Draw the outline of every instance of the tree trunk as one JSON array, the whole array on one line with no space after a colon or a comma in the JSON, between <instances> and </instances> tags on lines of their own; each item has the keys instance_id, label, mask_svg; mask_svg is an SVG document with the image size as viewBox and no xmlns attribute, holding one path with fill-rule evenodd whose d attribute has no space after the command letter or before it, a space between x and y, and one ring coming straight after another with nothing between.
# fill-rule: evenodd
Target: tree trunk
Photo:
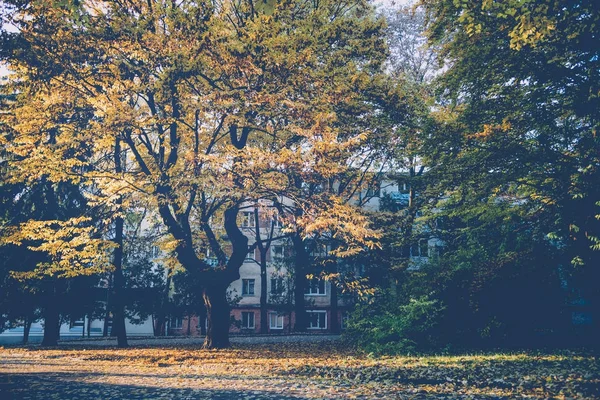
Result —
<instances>
[{"instance_id":1,"label":"tree trunk","mask_svg":"<svg viewBox=\"0 0 600 400\"><path fill-rule=\"evenodd\" d=\"M340 325L338 319L338 294L336 282L332 280L330 284L331 289L330 298L330 329L332 333L336 334L340 334Z\"/></svg>"},{"instance_id":2,"label":"tree trunk","mask_svg":"<svg viewBox=\"0 0 600 400\"><path fill-rule=\"evenodd\" d=\"M23 345L26 345L28 342L29 338L30 330L32 323L33 319L30 317L26 317L24 323L24 328L23 341Z\"/></svg>"},{"instance_id":3,"label":"tree trunk","mask_svg":"<svg viewBox=\"0 0 600 400\"><path fill-rule=\"evenodd\" d=\"M156 319L155 336L166 336L166 316L167 312L166 308L169 301L169 295L171 283L171 276L169 271L168 274L165 287L160 303L159 308Z\"/></svg>"},{"instance_id":4,"label":"tree trunk","mask_svg":"<svg viewBox=\"0 0 600 400\"><path fill-rule=\"evenodd\" d=\"M111 317L111 301L112 303L111 295L113 283L113 275L111 272L108 277L108 284L106 298L106 304L104 320L103 329L103 337L107 337L109 333L109 321Z\"/></svg>"},{"instance_id":5,"label":"tree trunk","mask_svg":"<svg viewBox=\"0 0 600 400\"><path fill-rule=\"evenodd\" d=\"M206 307L207 313L208 324L205 341L203 347L207 349L217 349L230 347L229 336L230 318L229 307L226 296L226 292L227 286L223 287L222 285L213 284L203 289L203 295Z\"/></svg>"},{"instance_id":6,"label":"tree trunk","mask_svg":"<svg viewBox=\"0 0 600 400\"><path fill-rule=\"evenodd\" d=\"M113 319L111 332L111 336L117 336L117 347L124 348L128 346L126 333L124 308L123 301L123 283L124 279L120 265L119 268L115 268L113 307Z\"/></svg>"},{"instance_id":7,"label":"tree trunk","mask_svg":"<svg viewBox=\"0 0 600 400\"><path fill-rule=\"evenodd\" d=\"M295 260L295 277L294 300L295 322L294 331L298 332L302 332L306 331L308 325L308 321L305 304L305 290L307 286L307 280L306 276L310 262L308 253L303 240L299 234L295 234L292 239L296 255Z\"/></svg>"},{"instance_id":8,"label":"tree trunk","mask_svg":"<svg viewBox=\"0 0 600 400\"><path fill-rule=\"evenodd\" d=\"M339 270L338 263L336 258L330 258L327 263L327 267L328 273L334 277L330 281L330 321L329 325L331 333L338 334L341 332L340 325L338 318L338 291L337 284L338 278L337 278ZM332 251L338 248L338 245L335 241L331 246Z\"/></svg>"},{"instance_id":9,"label":"tree trunk","mask_svg":"<svg viewBox=\"0 0 600 400\"><path fill-rule=\"evenodd\" d=\"M123 252L123 241L124 219L120 214L115 220L115 235L114 242L117 246L114 251L113 264L115 268L114 272L113 291L113 313L112 336L117 336L117 343L118 347L123 348L128 346L126 333L123 291L125 286L124 283L124 277L122 268ZM122 173L123 169L121 161L121 151L120 140L117 136L115 143L114 155L115 171L118 174ZM118 211L122 212L122 199L120 195L115 203L118 205Z\"/></svg>"},{"instance_id":10,"label":"tree trunk","mask_svg":"<svg viewBox=\"0 0 600 400\"><path fill-rule=\"evenodd\" d=\"M57 346L59 337L60 323L60 317L58 307L56 303L56 298L52 297L49 302L44 311L44 333L42 342L40 346Z\"/></svg>"},{"instance_id":11,"label":"tree trunk","mask_svg":"<svg viewBox=\"0 0 600 400\"><path fill-rule=\"evenodd\" d=\"M115 265L114 275L112 303L113 316L111 336L117 336L117 346L121 348L128 347L125 324L125 319L123 295L124 279L122 268L123 225L123 219L119 216L116 220L116 231L115 242L118 246L114 252L114 267Z\"/></svg>"},{"instance_id":12,"label":"tree trunk","mask_svg":"<svg viewBox=\"0 0 600 400\"><path fill-rule=\"evenodd\" d=\"M232 246L232 254L226 262L225 269L217 271L211 270L207 278L202 280L206 285L203 291L203 295L207 313L208 327L204 344L204 348L226 348L230 346L229 338L230 316L229 305L227 301L227 289L230 283L240 278L239 270L243 263L248 252L248 239L237 226L237 217L239 209L237 205L234 205L224 211L224 227ZM214 248L217 249L219 245L215 245ZM218 257L224 260L222 255Z\"/></svg>"},{"instance_id":13,"label":"tree trunk","mask_svg":"<svg viewBox=\"0 0 600 400\"><path fill-rule=\"evenodd\" d=\"M260 307L260 333L264 334L268 333L268 315L267 292L267 266L266 255L268 248L264 246L261 250L260 271L261 284Z\"/></svg>"}]
</instances>

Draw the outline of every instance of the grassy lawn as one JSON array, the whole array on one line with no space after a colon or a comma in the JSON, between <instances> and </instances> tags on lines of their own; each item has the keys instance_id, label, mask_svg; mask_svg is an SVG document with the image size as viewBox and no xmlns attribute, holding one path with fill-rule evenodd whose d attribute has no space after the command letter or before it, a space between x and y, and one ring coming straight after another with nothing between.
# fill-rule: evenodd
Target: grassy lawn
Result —
<instances>
[{"instance_id":1,"label":"grassy lawn","mask_svg":"<svg viewBox=\"0 0 600 400\"><path fill-rule=\"evenodd\" d=\"M205 351L196 346L162 347L138 347L125 350L104 348L100 349L65 348L42 350L38 348L9 348L0 350L0 399L18 398L112 398L266 399L423 398L600 398L600 368L597 357L583 353L563 352L550 354L528 353L472 354L474 355L372 358L355 354L339 343L280 343L276 344L237 344L234 349L223 351Z\"/></svg>"}]
</instances>

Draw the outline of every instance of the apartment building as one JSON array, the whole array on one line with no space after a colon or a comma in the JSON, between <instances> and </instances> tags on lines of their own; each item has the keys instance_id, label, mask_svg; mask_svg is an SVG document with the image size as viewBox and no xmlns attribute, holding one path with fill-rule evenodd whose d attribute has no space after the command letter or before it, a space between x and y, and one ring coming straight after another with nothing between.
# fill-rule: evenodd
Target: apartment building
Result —
<instances>
[{"instance_id":1,"label":"apartment building","mask_svg":"<svg viewBox=\"0 0 600 400\"><path fill-rule=\"evenodd\" d=\"M249 252L240 270L240 278L230 285L229 296L235 305L231 307L232 324L230 329L232 333L250 334L265 333L273 334L290 332L294 329L295 319L293 308L293 278L289 266L293 261L293 248L283 229L285 222L270 204L262 203L257 205L247 204L241 209L239 225L249 240ZM344 329L348 313L352 307L352 298L341 294L334 284L319 277L320 271L318 265L314 270L314 277L307 286L304 297L308 321L307 331L317 333L330 333L333 327ZM408 206L408 194L406 188L391 180L382 180L369 189L357 194L357 201L368 211L378 211L383 203L391 201L401 208ZM203 315L174 315L168 320L166 335L200 335L205 332L206 320ZM104 320L88 320L84 318L61 326L61 338L70 338L102 335ZM410 249L410 268L415 269L427 262L432 251L441 245L440 241L424 232L422 240ZM148 336L154 334L153 322L150 318L140 324L127 323L127 331L129 336ZM267 304L267 332L261 332L261 294L265 285ZM314 245L311 252L312 261L327 259L329 255L327 245ZM23 334L23 327L9 330L0 334L0 340L19 341ZM31 341L41 340L42 323L33 323L31 330ZM158 247L152 246L149 254L143 257L150 257L154 263L161 261ZM263 257L256 243L258 238L268 248ZM206 260L209 264L217 265L217 259L207 252ZM141 221L141 231L147 231L151 229L147 221ZM266 280L261 279L261 265L266 268ZM258 212L258 222L254 212Z\"/></svg>"},{"instance_id":2,"label":"apartment building","mask_svg":"<svg viewBox=\"0 0 600 400\"><path fill-rule=\"evenodd\" d=\"M232 283L229 288L229 296L236 303L231 309L232 324L230 332L243 334L264 333L276 334L291 332L295 323L295 316L293 310L293 278L288 267L293 261L293 252L291 244L283 228L284 222L275 209L267 203L257 205L247 204L241 208L239 226L249 240L249 251L246 259L240 269L240 278ZM310 281L305 293L305 300L308 317L308 330L312 332L331 332L331 318L337 318L338 326L343 326L346 311L348 307L347 300L338 295L336 311L332 315L331 297L334 286L329 282L317 277L318 272L315 268L315 278ZM169 335L198 335L204 332L206 322L204 317L194 315L172 318L169 327ZM261 293L264 288L267 301L267 332L261 332ZM310 252L313 259L327 257L327 249L320 246ZM207 258L208 263L216 265L217 261L208 253ZM261 279L261 269L265 268L266 280ZM263 246L257 246L257 239L261 242ZM261 252L260 247L269 248Z\"/></svg>"},{"instance_id":3,"label":"apartment building","mask_svg":"<svg viewBox=\"0 0 600 400\"><path fill-rule=\"evenodd\" d=\"M292 261L293 251L289 241L282 230L284 223L269 204L261 204L258 208L259 217L257 226L254 206L249 205L242 207L240 225L249 240L250 251L240 270L240 278L230 285L230 297L238 300L231 310L232 324L230 329L232 333L254 334L259 333L287 333L293 329L295 322L292 287L294 282L286 267ZM346 320L352 305L352 299L341 294L338 288L329 281L319 278L318 268L315 268L315 274L305 291L305 300L309 332L330 333L333 325L344 330ZM394 202L401 208L408 207L408 193L406 187L392 180L382 180L369 189L357 194L357 200L367 211L376 211L380 209L383 199ZM410 269L415 270L428 261L433 252L442 247L442 242L424 230L420 242L410 248ZM195 335L204 333L206 320L195 315L172 318L168 334L175 335ZM258 236L266 244L269 240L269 235L276 239L271 241L269 248L265 255L266 269L267 319L268 317L267 332L261 332L261 309L260 300L262 287L261 278L261 253L255 245ZM327 246L321 245L312 249L311 256L315 260L321 260L329 255ZM216 260L208 256L208 262L216 264ZM338 324L331 324L334 317ZM331 302L337 302L337 306Z\"/></svg>"}]
</instances>

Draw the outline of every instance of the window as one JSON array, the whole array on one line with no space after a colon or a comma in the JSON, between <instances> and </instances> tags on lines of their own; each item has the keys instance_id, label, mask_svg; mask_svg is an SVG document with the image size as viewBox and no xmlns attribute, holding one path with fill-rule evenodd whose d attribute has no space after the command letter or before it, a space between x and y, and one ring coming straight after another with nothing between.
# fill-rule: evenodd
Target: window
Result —
<instances>
[{"instance_id":1,"label":"window","mask_svg":"<svg viewBox=\"0 0 600 400\"><path fill-rule=\"evenodd\" d=\"M214 267L218 266L218 260L209 247L207 247L206 250L206 255L205 262L210 266Z\"/></svg>"},{"instance_id":2,"label":"window","mask_svg":"<svg viewBox=\"0 0 600 400\"><path fill-rule=\"evenodd\" d=\"M327 318L326 311L307 311L309 323L309 329L326 329L327 327Z\"/></svg>"},{"instance_id":3,"label":"window","mask_svg":"<svg viewBox=\"0 0 600 400\"><path fill-rule=\"evenodd\" d=\"M319 257L323 258L328 256L329 252L329 246L325 244L316 244L310 254L311 254L312 257Z\"/></svg>"},{"instance_id":4,"label":"window","mask_svg":"<svg viewBox=\"0 0 600 400\"><path fill-rule=\"evenodd\" d=\"M429 248L429 257L435 258L439 258L443 253L443 246L439 245L441 244L436 244L436 245Z\"/></svg>"},{"instance_id":5,"label":"window","mask_svg":"<svg viewBox=\"0 0 600 400\"><path fill-rule=\"evenodd\" d=\"M271 294L282 294L283 292L283 279L281 278L271 278Z\"/></svg>"},{"instance_id":6,"label":"window","mask_svg":"<svg viewBox=\"0 0 600 400\"><path fill-rule=\"evenodd\" d=\"M255 281L255 279L243 279L242 282L242 295L254 295Z\"/></svg>"},{"instance_id":7,"label":"window","mask_svg":"<svg viewBox=\"0 0 600 400\"><path fill-rule=\"evenodd\" d=\"M283 329L283 315L280 315L276 313L270 313L269 317L270 323L270 329Z\"/></svg>"},{"instance_id":8,"label":"window","mask_svg":"<svg viewBox=\"0 0 600 400\"><path fill-rule=\"evenodd\" d=\"M255 260L255 248L252 246L248 246L248 252L246 256L246 260L250 261Z\"/></svg>"},{"instance_id":9,"label":"window","mask_svg":"<svg viewBox=\"0 0 600 400\"><path fill-rule=\"evenodd\" d=\"M420 253L422 257L426 257L429 255L428 252L429 248L428 244L428 240L424 239L419 242L420 252Z\"/></svg>"},{"instance_id":10,"label":"window","mask_svg":"<svg viewBox=\"0 0 600 400\"><path fill-rule=\"evenodd\" d=\"M209 266L213 267L217 267L218 265L218 259L216 258L208 258L204 260Z\"/></svg>"},{"instance_id":11,"label":"window","mask_svg":"<svg viewBox=\"0 0 600 400\"><path fill-rule=\"evenodd\" d=\"M326 294L325 287L325 281L317 278L313 278L315 279L310 280L308 285L306 289L305 290L305 294L310 295L324 295Z\"/></svg>"},{"instance_id":12,"label":"window","mask_svg":"<svg viewBox=\"0 0 600 400\"><path fill-rule=\"evenodd\" d=\"M241 324L242 329L251 329L255 327L254 316L254 312L242 312L242 326Z\"/></svg>"},{"instance_id":13,"label":"window","mask_svg":"<svg viewBox=\"0 0 600 400\"><path fill-rule=\"evenodd\" d=\"M372 182L369 186L366 193L366 197L380 197L381 191L381 184L378 182Z\"/></svg>"},{"instance_id":14,"label":"window","mask_svg":"<svg viewBox=\"0 0 600 400\"><path fill-rule=\"evenodd\" d=\"M284 246L280 245L274 245L271 247L271 251L272 259L275 260L280 260L284 258Z\"/></svg>"},{"instance_id":15,"label":"window","mask_svg":"<svg viewBox=\"0 0 600 400\"><path fill-rule=\"evenodd\" d=\"M81 317L83 318L75 319L72 318L70 322L70 328L77 327L83 327L85 323L85 317Z\"/></svg>"},{"instance_id":16,"label":"window","mask_svg":"<svg viewBox=\"0 0 600 400\"><path fill-rule=\"evenodd\" d=\"M429 256L428 251L429 251L428 240L426 239L421 239L418 243L412 246L411 247L411 256L416 257L427 257Z\"/></svg>"},{"instance_id":17,"label":"window","mask_svg":"<svg viewBox=\"0 0 600 400\"><path fill-rule=\"evenodd\" d=\"M275 213L272 218L274 227L277 228L282 228L283 226L283 224L280 218L278 213Z\"/></svg>"},{"instance_id":18,"label":"window","mask_svg":"<svg viewBox=\"0 0 600 400\"><path fill-rule=\"evenodd\" d=\"M242 227L245 228L251 228L255 227L255 219L254 212L243 212L242 215Z\"/></svg>"},{"instance_id":19,"label":"window","mask_svg":"<svg viewBox=\"0 0 600 400\"><path fill-rule=\"evenodd\" d=\"M197 329L200 330L203 328L202 325L204 325L204 330L205 329L208 329L208 318L205 317L204 319L198 318L198 320Z\"/></svg>"},{"instance_id":20,"label":"window","mask_svg":"<svg viewBox=\"0 0 600 400\"><path fill-rule=\"evenodd\" d=\"M182 329L183 325L183 317L173 317L171 321L171 329Z\"/></svg>"},{"instance_id":21,"label":"window","mask_svg":"<svg viewBox=\"0 0 600 400\"><path fill-rule=\"evenodd\" d=\"M303 191L310 193L321 193L325 190L326 186L322 183L313 183L315 182L310 183L305 181L303 181L301 185Z\"/></svg>"}]
</instances>

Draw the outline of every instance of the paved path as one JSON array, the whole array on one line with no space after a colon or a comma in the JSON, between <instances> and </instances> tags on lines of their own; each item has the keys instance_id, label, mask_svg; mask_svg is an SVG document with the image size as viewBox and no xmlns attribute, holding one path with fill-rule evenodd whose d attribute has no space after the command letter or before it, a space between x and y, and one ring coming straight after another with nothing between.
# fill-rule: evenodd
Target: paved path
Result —
<instances>
[{"instance_id":1,"label":"paved path","mask_svg":"<svg viewBox=\"0 0 600 400\"><path fill-rule=\"evenodd\" d=\"M282 373L279 366L274 370L269 367L269 362L277 358L278 354L268 354L271 347L283 346L319 348L334 345L340 336L330 335L294 335L290 336L243 336L231 337L234 350L200 350L203 338L130 338L130 349L115 349L116 339L101 339L61 341L58 349L42 349L38 347L0 349L0 400L17 399L203 399L223 400L228 399L254 400L267 399L287 400L300 399L335 399L348 398L346 388L309 378Z\"/></svg>"}]
</instances>

